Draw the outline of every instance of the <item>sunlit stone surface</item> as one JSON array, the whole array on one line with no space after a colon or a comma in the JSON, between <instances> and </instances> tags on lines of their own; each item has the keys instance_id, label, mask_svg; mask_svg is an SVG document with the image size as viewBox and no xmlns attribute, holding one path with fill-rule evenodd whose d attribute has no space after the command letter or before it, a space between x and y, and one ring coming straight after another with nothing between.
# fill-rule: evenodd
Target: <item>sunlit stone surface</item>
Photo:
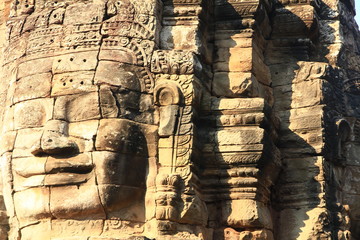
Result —
<instances>
[{"instance_id":1,"label":"sunlit stone surface","mask_svg":"<svg viewBox=\"0 0 360 240\"><path fill-rule=\"evenodd\" d=\"M224 240L249 240L360 239L360 34L354 20L354 1L322 0L99 0L1 0L0 5L0 81L0 147L2 183L0 190L0 240Z\"/></svg>"}]
</instances>

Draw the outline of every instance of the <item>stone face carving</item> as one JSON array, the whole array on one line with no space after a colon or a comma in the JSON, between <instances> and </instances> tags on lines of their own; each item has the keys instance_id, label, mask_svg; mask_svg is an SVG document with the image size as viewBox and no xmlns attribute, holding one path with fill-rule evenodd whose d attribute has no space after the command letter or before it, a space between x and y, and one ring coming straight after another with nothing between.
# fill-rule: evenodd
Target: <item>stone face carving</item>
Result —
<instances>
[{"instance_id":1,"label":"stone face carving","mask_svg":"<svg viewBox=\"0 0 360 240\"><path fill-rule=\"evenodd\" d=\"M0 80L0 169L2 186L0 190L0 240L133 240L137 239L218 240L359 239L360 235L359 177L360 173L359 66L359 32L354 22L354 1L272 0L141 0L0 0Z\"/></svg>"},{"instance_id":2,"label":"stone face carving","mask_svg":"<svg viewBox=\"0 0 360 240\"><path fill-rule=\"evenodd\" d=\"M8 24L10 32L8 46L19 40L26 42L25 55L15 54L8 48L4 62L15 71L15 81L9 80L4 115L8 116L3 133L13 141L4 148L2 170L6 187L5 202L11 228L9 239L64 239L68 237L91 237L124 239L142 235L146 221L145 198L150 158L156 158L156 138L157 120L155 115L152 93L154 85L149 66L150 59L158 40L156 25L160 17L153 12L159 2L149 1L139 4L130 1L96 2L92 3L69 1L54 2L48 1L30 3L14 0Z\"/></svg>"}]
</instances>

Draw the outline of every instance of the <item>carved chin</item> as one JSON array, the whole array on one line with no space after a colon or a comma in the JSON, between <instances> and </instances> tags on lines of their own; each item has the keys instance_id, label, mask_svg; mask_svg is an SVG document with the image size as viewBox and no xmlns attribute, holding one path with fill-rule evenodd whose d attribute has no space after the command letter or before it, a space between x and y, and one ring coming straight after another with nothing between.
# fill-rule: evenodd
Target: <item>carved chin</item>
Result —
<instances>
[{"instance_id":1,"label":"carved chin","mask_svg":"<svg viewBox=\"0 0 360 240\"><path fill-rule=\"evenodd\" d=\"M99 190L101 201L103 205L108 219L115 218L126 220L143 221L144 219L145 208L144 203L145 190L140 188L134 187L123 186L113 185L99 185Z\"/></svg>"},{"instance_id":2,"label":"carved chin","mask_svg":"<svg viewBox=\"0 0 360 240\"><path fill-rule=\"evenodd\" d=\"M58 219L74 219L78 220L91 219L104 219L115 218L125 220L144 221L144 199L145 191L143 188L106 184L101 185L93 185L37 187L14 193L15 210L22 226L41 220L53 218Z\"/></svg>"},{"instance_id":3,"label":"carved chin","mask_svg":"<svg viewBox=\"0 0 360 240\"><path fill-rule=\"evenodd\" d=\"M91 173L85 175L89 178L84 182L76 185L73 182L59 186L55 185L46 185L36 186L15 192L13 196L15 210L21 226L25 226L46 219L72 219L79 220L90 219L94 220L99 219L119 219L139 222L144 221L145 209L144 203L145 189L145 180L146 164L140 164L147 158L139 157L130 158L124 155L109 152L93 153L103 165L97 164ZM133 167L138 165L142 167ZM103 158L99 158L100 154Z\"/></svg>"},{"instance_id":4,"label":"carved chin","mask_svg":"<svg viewBox=\"0 0 360 240\"><path fill-rule=\"evenodd\" d=\"M106 218L106 216L99 197L98 189L96 185L91 185L89 186L77 186L55 187L50 187L50 210L53 217L60 219L90 219L88 218L102 219Z\"/></svg>"}]
</instances>

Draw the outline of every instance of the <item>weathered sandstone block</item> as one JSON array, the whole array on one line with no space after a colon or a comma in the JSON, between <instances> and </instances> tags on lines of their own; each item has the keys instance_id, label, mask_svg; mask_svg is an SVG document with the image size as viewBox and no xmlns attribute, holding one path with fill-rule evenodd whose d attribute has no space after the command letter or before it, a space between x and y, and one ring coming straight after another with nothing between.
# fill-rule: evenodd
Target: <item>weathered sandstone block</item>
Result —
<instances>
[{"instance_id":1,"label":"weathered sandstone block","mask_svg":"<svg viewBox=\"0 0 360 240\"><path fill-rule=\"evenodd\" d=\"M5 0L0 2L0 110L0 240L186 240L235 240L360 239L360 159L360 102L359 31L354 21L355 1L323 0L270 0L266 1L210 0L64 0Z\"/></svg>"}]
</instances>

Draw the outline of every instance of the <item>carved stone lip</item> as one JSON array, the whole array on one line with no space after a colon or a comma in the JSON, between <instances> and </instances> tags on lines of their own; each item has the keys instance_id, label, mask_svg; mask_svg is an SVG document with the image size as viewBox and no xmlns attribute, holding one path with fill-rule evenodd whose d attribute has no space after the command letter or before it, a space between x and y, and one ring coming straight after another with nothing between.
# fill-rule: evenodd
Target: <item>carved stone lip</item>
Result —
<instances>
[{"instance_id":1,"label":"carved stone lip","mask_svg":"<svg viewBox=\"0 0 360 240\"><path fill-rule=\"evenodd\" d=\"M93 166L91 165L75 165L71 163L65 162L61 162L57 164L59 165L46 170L43 172L35 172L21 171L15 170L16 173L21 176L27 178L34 176L41 175L47 176L54 175L80 175L84 175L89 173L93 170Z\"/></svg>"},{"instance_id":2,"label":"carved stone lip","mask_svg":"<svg viewBox=\"0 0 360 240\"><path fill-rule=\"evenodd\" d=\"M78 184L87 182L91 176L89 175L91 174L86 174L66 173L58 173L56 174L51 174L45 175L44 181L44 185L47 186L52 186L71 185Z\"/></svg>"},{"instance_id":3,"label":"carved stone lip","mask_svg":"<svg viewBox=\"0 0 360 240\"><path fill-rule=\"evenodd\" d=\"M36 175L26 178L25 179L21 184L21 186L17 186L17 188L22 189L32 188L34 187L55 186L61 186L76 185L81 184L86 182L91 178L92 174L87 174L65 173L55 173L57 174L52 174Z\"/></svg>"},{"instance_id":4,"label":"carved stone lip","mask_svg":"<svg viewBox=\"0 0 360 240\"><path fill-rule=\"evenodd\" d=\"M81 154L77 156L69 158L57 158L49 157L45 163L41 165L34 164L34 167L31 163L27 163L25 167L21 165L14 166L14 171L22 177L27 178L40 175L47 176L53 175L60 176L66 176L66 178L71 175L76 176L86 175L90 173L94 169L94 165L93 165L90 157L86 154Z\"/></svg>"},{"instance_id":5,"label":"carved stone lip","mask_svg":"<svg viewBox=\"0 0 360 240\"><path fill-rule=\"evenodd\" d=\"M74 164L70 162L57 162L59 163L54 163L51 168L45 170L45 174L47 175L51 175L63 173L72 174L86 174L91 172L93 168L93 165L82 165Z\"/></svg>"}]
</instances>

